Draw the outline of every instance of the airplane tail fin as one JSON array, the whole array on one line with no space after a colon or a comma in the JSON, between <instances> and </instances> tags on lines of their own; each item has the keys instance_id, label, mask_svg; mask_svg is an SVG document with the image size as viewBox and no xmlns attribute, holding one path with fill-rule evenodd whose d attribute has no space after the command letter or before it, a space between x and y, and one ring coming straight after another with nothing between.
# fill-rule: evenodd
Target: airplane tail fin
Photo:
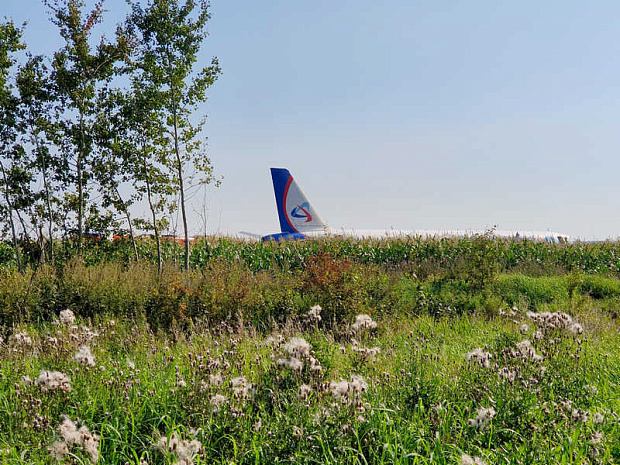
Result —
<instances>
[{"instance_id":1,"label":"airplane tail fin","mask_svg":"<svg viewBox=\"0 0 620 465\"><path fill-rule=\"evenodd\" d=\"M287 169L277 168L271 168L271 172L276 200L281 230L284 233L301 233L325 229L327 227L310 204L307 198Z\"/></svg>"}]
</instances>

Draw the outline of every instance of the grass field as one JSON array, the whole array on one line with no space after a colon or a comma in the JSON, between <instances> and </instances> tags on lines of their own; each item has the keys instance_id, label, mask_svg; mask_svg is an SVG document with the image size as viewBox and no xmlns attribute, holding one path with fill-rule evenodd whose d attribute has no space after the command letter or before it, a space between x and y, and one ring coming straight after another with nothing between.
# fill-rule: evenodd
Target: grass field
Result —
<instances>
[{"instance_id":1,"label":"grass field","mask_svg":"<svg viewBox=\"0 0 620 465\"><path fill-rule=\"evenodd\" d=\"M120 265L114 261L89 265L75 259L61 267L2 271L0 283L0 463L217 464L265 463L400 464L430 463L463 464L617 463L620 459L620 325L617 318L620 281L609 269L597 271L522 268L513 271L495 267L484 256L488 243L460 261L431 266L416 262L374 263L321 250L308 254L299 267L276 265L253 268L241 257L215 258L187 273L169 265L160 276L151 264ZM299 244L278 253L295 255Z\"/></svg>"}]
</instances>

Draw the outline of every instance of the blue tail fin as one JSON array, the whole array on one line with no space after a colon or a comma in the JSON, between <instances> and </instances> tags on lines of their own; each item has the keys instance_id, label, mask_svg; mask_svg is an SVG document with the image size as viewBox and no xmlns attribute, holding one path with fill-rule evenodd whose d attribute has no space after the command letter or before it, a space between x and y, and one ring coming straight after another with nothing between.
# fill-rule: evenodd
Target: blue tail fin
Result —
<instances>
[{"instance_id":1,"label":"blue tail fin","mask_svg":"<svg viewBox=\"0 0 620 465\"><path fill-rule=\"evenodd\" d=\"M326 226L314 210L303 192L299 187L288 170L280 168L271 168L271 172L276 200L281 230L284 233L300 233L325 229Z\"/></svg>"}]
</instances>

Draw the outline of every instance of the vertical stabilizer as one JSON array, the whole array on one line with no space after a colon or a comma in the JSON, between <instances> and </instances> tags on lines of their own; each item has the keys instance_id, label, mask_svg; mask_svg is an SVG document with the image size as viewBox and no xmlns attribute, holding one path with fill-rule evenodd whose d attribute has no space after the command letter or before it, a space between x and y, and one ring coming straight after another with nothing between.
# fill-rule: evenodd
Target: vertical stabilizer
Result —
<instances>
[{"instance_id":1,"label":"vertical stabilizer","mask_svg":"<svg viewBox=\"0 0 620 465\"><path fill-rule=\"evenodd\" d=\"M281 230L284 233L302 233L311 231L324 230L326 226L311 205L303 192L299 187L288 170L280 168L271 168L271 172L276 200Z\"/></svg>"}]
</instances>

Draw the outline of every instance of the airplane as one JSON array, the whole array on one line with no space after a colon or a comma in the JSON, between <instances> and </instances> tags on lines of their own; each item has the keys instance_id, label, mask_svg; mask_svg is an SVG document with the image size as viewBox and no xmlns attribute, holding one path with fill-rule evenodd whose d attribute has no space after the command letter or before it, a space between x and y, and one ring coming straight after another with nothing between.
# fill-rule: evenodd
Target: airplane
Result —
<instances>
[{"instance_id":1,"label":"airplane","mask_svg":"<svg viewBox=\"0 0 620 465\"><path fill-rule=\"evenodd\" d=\"M420 237L424 238L439 237L470 237L489 233L495 237L519 239L527 239L540 241L564 243L570 240L569 235L548 231L543 232L531 231L507 231L493 230L489 231L473 230L346 230L333 229L323 222L314 208L288 170L283 168L271 168L271 172L281 232L262 236L243 232L242 234L259 237L264 241L279 241L298 240L312 238L333 237L372 238L378 239L387 238Z\"/></svg>"}]
</instances>

